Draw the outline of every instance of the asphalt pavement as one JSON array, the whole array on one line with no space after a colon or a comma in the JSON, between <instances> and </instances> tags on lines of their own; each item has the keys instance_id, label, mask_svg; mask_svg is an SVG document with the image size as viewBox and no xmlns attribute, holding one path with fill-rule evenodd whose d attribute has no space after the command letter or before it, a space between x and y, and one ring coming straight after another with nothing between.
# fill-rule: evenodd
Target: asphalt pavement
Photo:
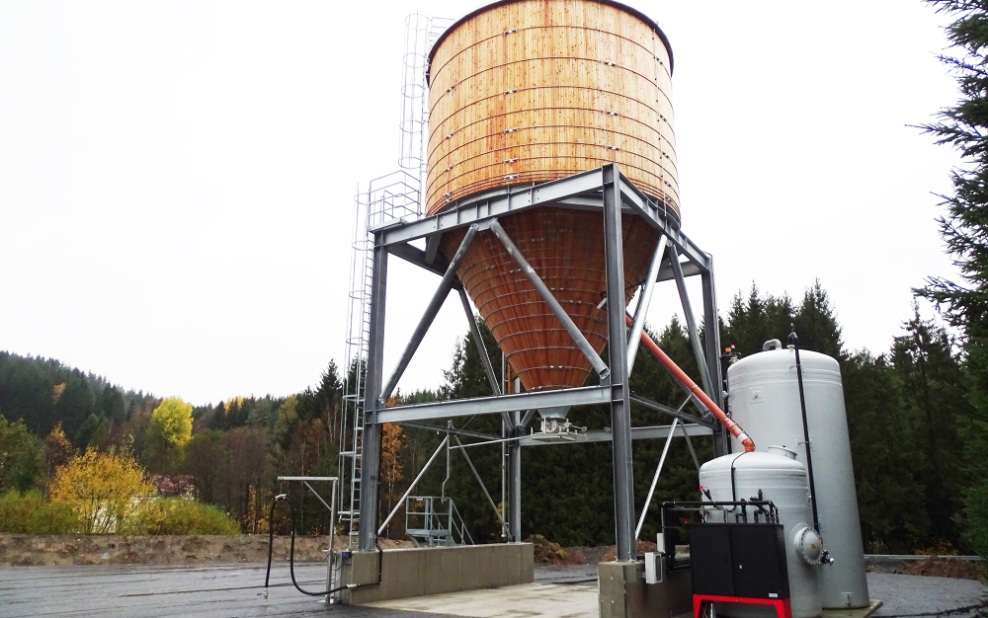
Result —
<instances>
[{"instance_id":1,"label":"asphalt pavement","mask_svg":"<svg viewBox=\"0 0 988 618\"><path fill-rule=\"evenodd\" d=\"M597 616L596 569L592 566L536 568L536 582L527 585L383 602L371 607L324 604L321 598L300 594L291 583L287 565L274 565L266 599L264 593L265 565L246 564L206 566L110 566L0 567L0 618L40 617L194 617L201 618L258 617L292 617L336 615L357 618L435 618L511 616L579 618ZM920 618L941 616L955 618L988 618L988 587L972 580L873 573L868 575L870 597L882 602L875 618ZM325 565L308 564L296 566L297 581L305 589L316 591L325 586Z\"/></svg>"}]
</instances>

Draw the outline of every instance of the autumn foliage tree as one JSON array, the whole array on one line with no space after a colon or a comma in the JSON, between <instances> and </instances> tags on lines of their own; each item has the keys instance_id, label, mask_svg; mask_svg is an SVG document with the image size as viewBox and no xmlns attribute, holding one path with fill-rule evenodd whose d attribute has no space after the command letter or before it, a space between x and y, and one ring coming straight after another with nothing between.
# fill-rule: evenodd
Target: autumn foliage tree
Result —
<instances>
[{"instance_id":1,"label":"autumn foliage tree","mask_svg":"<svg viewBox=\"0 0 988 618\"><path fill-rule=\"evenodd\" d=\"M130 454L116 451L102 452L91 448L56 470L55 476L48 487L52 500L65 502L73 506L79 517L79 532L87 534L111 533L136 514L142 503L154 494L154 486L147 478L145 471Z\"/></svg>"},{"instance_id":2,"label":"autumn foliage tree","mask_svg":"<svg viewBox=\"0 0 988 618\"><path fill-rule=\"evenodd\" d=\"M168 448L181 448L191 439L192 431L192 406L181 399L176 397L170 397L162 400L161 404L154 409L151 416L151 430Z\"/></svg>"},{"instance_id":3,"label":"autumn foliage tree","mask_svg":"<svg viewBox=\"0 0 988 618\"><path fill-rule=\"evenodd\" d=\"M403 479L403 467L401 459L402 450L404 446L404 432L400 424L386 423L381 426L382 437L381 442L381 467L380 471L381 479L385 486L384 490L387 501L387 508L389 513L394 507L394 501L396 497L396 484ZM390 525L386 534L390 536Z\"/></svg>"}]
</instances>

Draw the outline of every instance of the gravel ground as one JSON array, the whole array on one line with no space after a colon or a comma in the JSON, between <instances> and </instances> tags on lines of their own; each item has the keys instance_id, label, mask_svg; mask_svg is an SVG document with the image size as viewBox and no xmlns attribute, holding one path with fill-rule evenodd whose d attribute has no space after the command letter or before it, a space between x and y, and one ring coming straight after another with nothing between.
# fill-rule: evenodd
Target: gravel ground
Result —
<instances>
[{"instance_id":1,"label":"gravel ground","mask_svg":"<svg viewBox=\"0 0 988 618\"><path fill-rule=\"evenodd\" d=\"M988 616L988 587L975 580L877 573L868 573L867 578L871 598L883 601L883 606L873 615L886 618L897 617L948 616L959 618L979 616Z\"/></svg>"}]
</instances>

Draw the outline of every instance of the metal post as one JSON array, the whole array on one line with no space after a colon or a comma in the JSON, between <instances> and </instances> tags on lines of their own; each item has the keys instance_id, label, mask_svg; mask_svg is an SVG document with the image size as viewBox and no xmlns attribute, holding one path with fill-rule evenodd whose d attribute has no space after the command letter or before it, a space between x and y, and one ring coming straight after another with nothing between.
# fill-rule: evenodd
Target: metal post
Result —
<instances>
[{"instance_id":1,"label":"metal post","mask_svg":"<svg viewBox=\"0 0 988 618\"><path fill-rule=\"evenodd\" d=\"M381 428L377 421L377 412L385 406L381 398L381 388L383 380L384 333L385 327L388 252L384 246L376 242L374 249L371 288L367 375L365 386L364 413L364 424L360 492L359 550L370 551L375 549L376 540L379 479L381 447Z\"/></svg>"},{"instance_id":2,"label":"metal post","mask_svg":"<svg viewBox=\"0 0 988 618\"><path fill-rule=\"evenodd\" d=\"M721 344L714 283L713 258L707 255L708 268L701 273L701 281L704 310L704 325L708 372L717 385L708 395L723 409L724 405L724 386L721 382L720 357ZM722 427L714 430L714 456L721 456L729 453L729 438L726 430Z\"/></svg>"},{"instance_id":3,"label":"metal post","mask_svg":"<svg viewBox=\"0 0 988 618\"><path fill-rule=\"evenodd\" d=\"M522 450L518 441L513 441L508 444L508 459L509 474L508 493L509 515L508 519L510 540L514 542L520 542L522 537L521 524L521 456ZM520 412L511 412L513 422L511 430L512 438L521 431Z\"/></svg>"},{"instance_id":4,"label":"metal post","mask_svg":"<svg viewBox=\"0 0 988 618\"><path fill-rule=\"evenodd\" d=\"M615 512L615 531L618 562L629 562L634 559L636 543L634 537L634 495L632 449L630 414L630 395L628 385L627 336L624 300L625 296L621 199L618 168L614 163L603 168L604 176L603 188L604 202L604 245L607 281L608 354L611 371L609 382L611 389L611 410Z\"/></svg>"}]
</instances>

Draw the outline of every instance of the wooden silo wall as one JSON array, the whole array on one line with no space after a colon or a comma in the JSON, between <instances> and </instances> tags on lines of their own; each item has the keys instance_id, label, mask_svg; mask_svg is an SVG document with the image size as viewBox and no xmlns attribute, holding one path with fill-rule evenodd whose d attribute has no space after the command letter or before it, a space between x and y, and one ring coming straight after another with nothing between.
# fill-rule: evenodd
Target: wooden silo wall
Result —
<instances>
[{"instance_id":1,"label":"wooden silo wall","mask_svg":"<svg viewBox=\"0 0 988 618\"><path fill-rule=\"evenodd\" d=\"M430 111L426 205L431 216L456 199L506 186L557 179L615 161L637 188L659 200L678 214L679 201L670 89L670 53L655 26L613 4L575 0L524 0L498 4L456 23L432 51L430 70Z\"/></svg>"}]
</instances>

